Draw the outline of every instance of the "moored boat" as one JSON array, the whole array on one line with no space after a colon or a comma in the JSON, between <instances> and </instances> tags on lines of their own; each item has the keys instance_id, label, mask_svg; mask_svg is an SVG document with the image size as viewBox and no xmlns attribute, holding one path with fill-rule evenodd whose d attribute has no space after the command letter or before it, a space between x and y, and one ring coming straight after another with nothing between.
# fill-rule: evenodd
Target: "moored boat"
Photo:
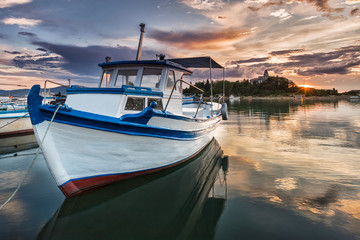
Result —
<instances>
[{"instance_id":1,"label":"moored boat","mask_svg":"<svg viewBox=\"0 0 360 240\"><path fill-rule=\"evenodd\" d=\"M65 199L61 206L44 226L36 239L59 239L71 235L73 239L99 239L99 234L106 232L108 239L211 239L215 226L221 215L226 201L226 170L227 162L217 141L214 138L200 154L180 167L176 167L150 176L137 178L126 182L113 184L97 191L91 191L87 194ZM100 222L93 219L102 219Z\"/></svg>"},{"instance_id":2,"label":"moored boat","mask_svg":"<svg viewBox=\"0 0 360 240\"><path fill-rule=\"evenodd\" d=\"M186 161L201 152L212 139L216 128L220 123L222 118L227 119L227 106L219 103L199 101L183 104L182 97L182 88L188 83L183 80L183 76L193 74L189 67L205 66L223 68L210 57L166 60L162 56L155 60L141 60L138 56L136 61L123 61L111 62L108 57L106 62L98 65L103 68L98 88L88 88L73 86L67 90L67 98L63 106L55 106L42 104L43 98L40 94L40 86L36 85L32 87L28 96L28 106L36 138L42 148L47 164L58 186L66 196L72 196L88 189L136 176L154 172L174 166Z\"/></svg>"},{"instance_id":3,"label":"moored boat","mask_svg":"<svg viewBox=\"0 0 360 240\"><path fill-rule=\"evenodd\" d=\"M19 135L28 134L32 134L33 132L32 126L30 121L28 112L25 106L22 106L10 104L2 104L2 110L0 110L0 137Z\"/></svg>"}]
</instances>

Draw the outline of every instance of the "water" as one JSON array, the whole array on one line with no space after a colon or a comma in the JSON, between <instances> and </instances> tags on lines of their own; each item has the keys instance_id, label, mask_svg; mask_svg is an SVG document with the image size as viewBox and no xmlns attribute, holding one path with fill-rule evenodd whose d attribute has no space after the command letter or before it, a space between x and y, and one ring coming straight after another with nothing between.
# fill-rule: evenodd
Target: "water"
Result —
<instances>
[{"instance_id":1,"label":"water","mask_svg":"<svg viewBox=\"0 0 360 240\"><path fill-rule=\"evenodd\" d=\"M229 104L230 118L219 127L214 141L195 159L182 166L163 172L111 185L78 197L66 199L58 189L47 168L42 155L37 160L31 174L15 197L0 213L0 239L360 239L360 103L342 100L297 102L288 100L246 100ZM36 150L21 151L16 158L9 154L0 156L0 203L4 202L25 174Z\"/></svg>"}]
</instances>

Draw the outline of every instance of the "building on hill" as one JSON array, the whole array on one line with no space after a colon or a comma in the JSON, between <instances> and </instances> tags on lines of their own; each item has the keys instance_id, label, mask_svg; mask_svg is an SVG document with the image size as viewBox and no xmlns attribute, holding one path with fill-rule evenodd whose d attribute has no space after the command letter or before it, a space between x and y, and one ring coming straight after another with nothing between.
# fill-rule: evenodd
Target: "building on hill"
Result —
<instances>
[{"instance_id":1,"label":"building on hill","mask_svg":"<svg viewBox=\"0 0 360 240\"><path fill-rule=\"evenodd\" d=\"M262 83L266 81L269 77L268 71L266 70L265 69L264 74L263 76L259 76L256 78L250 80L251 85L252 84L257 83Z\"/></svg>"}]
</instances>

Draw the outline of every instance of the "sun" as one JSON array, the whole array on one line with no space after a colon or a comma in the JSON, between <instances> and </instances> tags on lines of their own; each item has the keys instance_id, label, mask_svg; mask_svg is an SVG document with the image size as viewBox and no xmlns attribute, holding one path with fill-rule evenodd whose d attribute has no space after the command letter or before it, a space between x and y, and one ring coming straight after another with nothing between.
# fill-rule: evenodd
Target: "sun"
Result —
<instances>
[{"instance_id":1,"label":"sun","mask_svg":"<svg viewBox=\"0 0 360 240\"><path fill-rule=\"evenodd\" d=\"M299 87L308 88L314 88L314 87L310 85L305 84L303 85L298 85Z\"/></svg>"}]
</instances>

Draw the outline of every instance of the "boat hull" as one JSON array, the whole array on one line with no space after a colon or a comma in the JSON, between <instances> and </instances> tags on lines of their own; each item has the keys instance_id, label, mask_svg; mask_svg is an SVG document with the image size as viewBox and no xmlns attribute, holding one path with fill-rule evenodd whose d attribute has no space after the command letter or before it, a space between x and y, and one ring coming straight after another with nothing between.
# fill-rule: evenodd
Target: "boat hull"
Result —
<instances>
[{"instance_id":1,"label":"boat hull","mask_svg":"<svg viewBox=\"0 0 360 240\"><path fill-rule=\"evenodd\" d=\"M204 218L211 221L206 221L216 224L224 205L215 205L212 189L215 191L217 198L221 203L225 202L225 197L221 190L225 187L221 168L224 162L222 157L223 151L214 139L197 157L178 167L165 171L161 174L154 174L145 178L140 178L106 187L77 197L65 199L62 205L49 221L43 228L37 239L61 239L65 236L70 236L74 239L101 239L97 233L108 233L107 239L195 239L191 233L199 230L199 222ZM203 236L209 236L208 232L209 224L203 224L206 234ZM103 219L100 221L92 221L92 219ZM221 186L214 189L214 184ZM211 203L211 209L206 207Z\"/></svg>"},{"instance_id":2,"label":"boat hull","mask_svg":"<svg viewBox=\"0 0 360 240\"><path fill-rule=\"evenodd\" d=\"M164 138L117 133L53 122L42 145L42 149L48 166L59 187L66 196L72 196L89 189L137 176L151 173L175 166L190 159L195 156L210 142L214 135L214 131L209 132L199 137L192 139L180 140ZM42 140L50 121L45 121L34 126L35 134L38 141Z\"/></svg>"},{"instance_id":3,"label":"boat hull","mask_svg":"<svg viewBox=\"0 0 360 240\"><path fill-rule=\"evenodd\" d=\"M5 113L1 113L0 116L0 137L19 135L21 135L32 134L33 132L32 124L31 124L29 116L22 117L28 112L24 111L20 111L22 112Z\"/></svg>"},{"instance_id":4,"label":"boat hull","mask_svg":"<svg viewBox=\"0 0 360 240\"><path fill-rule=\"evenodd\" d=\"M169 112L154 109L157 105L151 104L139 113L125 114L120 117L108 116L81 111L64 106L54 106L42 105L43 98L39 95L40 85L35 85L30 91L28 98L28 107L36 138L42 149L47 164L57 184L66 196L74 196L86 190L121 180L162 170L177 165L190 159L200 153L212 139L215 131L221 120L221 114L217 112L205 118L196 118L173 114Z\"/></svg>"}]
</instances>

